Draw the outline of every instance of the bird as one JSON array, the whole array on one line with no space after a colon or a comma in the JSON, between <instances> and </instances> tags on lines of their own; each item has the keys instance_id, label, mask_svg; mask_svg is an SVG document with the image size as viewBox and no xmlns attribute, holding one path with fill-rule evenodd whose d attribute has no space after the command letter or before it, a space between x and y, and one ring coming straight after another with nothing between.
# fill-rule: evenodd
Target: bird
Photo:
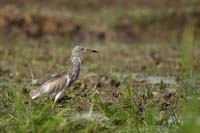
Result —
<instances>
[{"instance_id":1,"label":"bird","mask_svg":"<svg viewBox=\"0 0 200 133\"><path fill-rule=\"evenodd\" d=\"M43 97L50 98L54 98L54 102L55 104L58 100L63 98L64 94L69 87L70 89L70 87L79 76L80 71L81 67L81 62L80 55L81 57L82 53L89 52L98 53L98 51L80 46L75 46L72 50L71 56L70 57L71 65L68 71L63 71L53 76L49 79L44 82L38 87L36 89L32 89L29 94L30 94L31 99L35 99Z\"/></svg>"}]
</instances>

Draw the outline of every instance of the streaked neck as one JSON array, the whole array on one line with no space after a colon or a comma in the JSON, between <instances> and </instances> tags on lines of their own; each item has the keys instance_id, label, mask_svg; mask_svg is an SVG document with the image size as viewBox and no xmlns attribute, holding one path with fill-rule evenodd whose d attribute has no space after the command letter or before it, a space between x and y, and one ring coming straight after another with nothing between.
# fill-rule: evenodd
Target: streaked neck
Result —
<instances>
[{"instance_id":1,"label":"streaked neck","mask_svg":"<svg viewBox=\"0 0 200 133\"><path fill-rule=\"evenodd\" d=\"M80 57L74 56L75 57L71 57L71 61L72 65L70 72L70 76L69 74L71 81L77 80L76 79L78 78L80 72L81 62Z\"/></svg>"}]
</instances>

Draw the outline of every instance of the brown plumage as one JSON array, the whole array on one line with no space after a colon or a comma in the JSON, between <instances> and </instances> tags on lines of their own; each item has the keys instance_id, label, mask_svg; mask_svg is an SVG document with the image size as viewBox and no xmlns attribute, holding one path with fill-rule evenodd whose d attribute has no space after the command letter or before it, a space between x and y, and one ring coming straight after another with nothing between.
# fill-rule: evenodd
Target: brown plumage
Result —
<instances>
[{"instance_id":1,"label":"brown plumage","mask_svg":"<svg viewBox=\"0 0 200 133\"><path fill-rule=\"evenodd\" d=\"M45 95L50 98L51 97L55 96L58 92L60 92L63 87L64 87L66 82L67 82L68 78L68 75L66 71L64 71L62 72L57 74L45 82L44 83L43 82L41 86L35 89L31 90L30 95L32 98L33 99L38 98L42 96L46 96ZM44 95L41 95L42 94Z\"/></svg>"},{"instance_id":2,"label":"brown plumage","mask_svg":"<svg viewBox=\"0 0 200 133\"><path fill-rule=\"evenodd\" d=\"M44 96L50 98L55 97L55 101L54 99L55 103L57 100L62 98L65 92L78 77L79 76L81 64L80 55L84 52L90 51L91 52L97 52L97 51L89 49L84 48L79 46L77 46L73 48L71 56L71 62L72 64L69 71L64 71L60 73L57 74L49 79L45 82L43 83L37 88L30 91L30 97L33 99L39 98Z\"/></svg>"}]
</instances>

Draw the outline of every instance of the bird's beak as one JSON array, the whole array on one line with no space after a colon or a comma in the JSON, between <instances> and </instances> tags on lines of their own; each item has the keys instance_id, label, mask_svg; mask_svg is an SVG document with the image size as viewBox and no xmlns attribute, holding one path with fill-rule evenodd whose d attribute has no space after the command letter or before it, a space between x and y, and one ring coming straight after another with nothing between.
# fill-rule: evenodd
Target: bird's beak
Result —
<instances>
[{"instance_id":1,"label":"bird's beak","mask_svg":"<svg viewBox=\"0 0 200 133\"><path fill-rule=\"evenodd\" d=\"M84 52L91 52L98 53L98 51L92 49L84 48Z\"/></svg>"}]
</instances>

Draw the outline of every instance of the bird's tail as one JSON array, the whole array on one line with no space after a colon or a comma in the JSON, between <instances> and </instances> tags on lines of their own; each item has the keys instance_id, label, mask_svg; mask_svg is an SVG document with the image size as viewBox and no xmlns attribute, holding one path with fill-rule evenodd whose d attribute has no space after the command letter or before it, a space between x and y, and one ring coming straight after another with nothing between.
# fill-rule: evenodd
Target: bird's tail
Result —
<instances>
[{"instance_id":1,"label":"bird's tail","mask_svg":"<svg viewBox=\"0 0 200 133\"><path fill-rule=\"evenodd\" d=\"M39 97L41 94L39 89L34 89L32 90L31 90L29 94L30 94L31 99L35 99Z\"/></svg>"}]
</instances>

